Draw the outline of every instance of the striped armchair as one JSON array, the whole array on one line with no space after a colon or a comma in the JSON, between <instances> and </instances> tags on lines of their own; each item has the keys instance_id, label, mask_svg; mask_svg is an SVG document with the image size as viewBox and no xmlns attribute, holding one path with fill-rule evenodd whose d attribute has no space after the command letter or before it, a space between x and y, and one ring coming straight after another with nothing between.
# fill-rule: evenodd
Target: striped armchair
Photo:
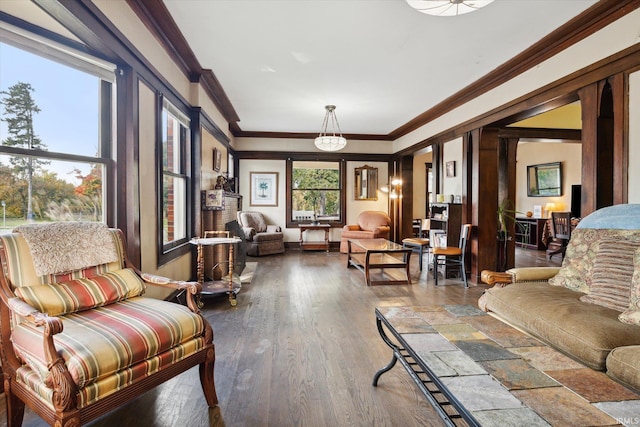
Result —
<instances>
[{"instance_id":1,"label":"striped armchair","mask_svg":"<svg viewBox=\"0 0 640 427\"><path fill-rule=\"evenodd\" d=\"M124 251L124 238L121 231L93 223L53 223L20 227L12 233L0 236L0 328L8 426L21 426L25 404L51 425L82 425L105 413L195 365L199 365L201 383L208 406L216 406L217 400L213 376L215 358L212 328L200 314L193 297L200 290L198 283L173 281L161 277L143 274L130 264ZM187 306L144 297L145 288L151 285L187 291Z\"/></svg>"}]
</instances>

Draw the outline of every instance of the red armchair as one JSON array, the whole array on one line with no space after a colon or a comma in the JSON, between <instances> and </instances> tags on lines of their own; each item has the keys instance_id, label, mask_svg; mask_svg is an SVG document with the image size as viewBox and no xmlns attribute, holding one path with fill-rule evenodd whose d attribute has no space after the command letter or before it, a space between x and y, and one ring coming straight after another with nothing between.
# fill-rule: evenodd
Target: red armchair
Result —
<instances>
[{"instance_id":1,"label":"red armchair","mask_svg":"<svg viewBox=\"0 0 640 427\"><path fill-rule=\"evenodd\" d=\"M348 239L361 239L384 238L388 239L390 230L391 219L385 212L379 211L364 211L358 216L357 224L353 225L344 225L341 237L340 253L348 253Z\"/></svg>"}]
</instances>

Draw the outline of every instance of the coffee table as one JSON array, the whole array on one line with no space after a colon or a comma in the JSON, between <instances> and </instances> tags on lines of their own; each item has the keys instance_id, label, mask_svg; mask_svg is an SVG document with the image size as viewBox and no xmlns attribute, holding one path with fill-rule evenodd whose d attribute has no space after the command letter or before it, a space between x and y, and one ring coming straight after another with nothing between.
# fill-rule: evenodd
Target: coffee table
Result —
<instances>
[{"instance_id":1,"label":"coffee table","mask_svg":"<svg viewBox=\"0 0 640 427\"><path fill-rule=\"evenodd\" d=\"M348 239L348 250L347 267L355 267L364 273L366 285L393 284L411 284L411 278L409 270L410 266L410 257L412 250L390 241L380 238L373 239ZM405 269L405 278L401 279L386 277L381 280L372 280L371 275L371 269Z\"/></svg>"},{"instance_id":2,"label":"coffee table","mask_svg":"<svg viewBox=\"0 0 640 427\"><path fill-rule=\"evenodd\" d=\"M378 307L375 311L377 327L383 340L394 351L391 362L375 374L372 385L377 386L381 376L400 361L446 425L491 426L501 427L514 425L539 426L600 426L616 424L632 425L638 422L640 411L640 395L619 384L601 372L594 371L474 307L466 305L411 307Z\"/></svg>"}]
</instances>

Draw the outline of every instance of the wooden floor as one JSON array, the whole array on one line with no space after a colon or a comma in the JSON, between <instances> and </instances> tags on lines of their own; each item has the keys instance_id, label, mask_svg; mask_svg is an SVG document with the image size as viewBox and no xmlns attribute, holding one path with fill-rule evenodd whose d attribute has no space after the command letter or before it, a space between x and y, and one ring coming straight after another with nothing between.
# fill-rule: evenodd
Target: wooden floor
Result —
<instances>
[{"instance_id":1,"label":"wooden floor","mask_svg":"<svg viewBox=\"0 0 640 427\"><path fill-rule=\"evenodd\" d=\"M203 312L214 328L216 349L215 381L220 402L218 408L208 409L199 384L197 367L141 396L135 401L94 422L91 426L161 426L165 427L224 426L436 426L443 425L400 364L381 377L378 388L371 385L373 374L389 362L392 353L380 338L375 325L374 308L380 306L451 304L475 304L485 287L481 285L465 289L459 280L448 279L436 288L431 277L417 271L417 262L413 262L414 284L366 287L361 271L346 267L346 256L335 252L300 252L292 249L285 254L252 259L259 262L252 282L241 290L236 308L231 308L225 297L207 300ZM516 265L547 265L543 252L518 250ZM23 425L30 427L46 424L27 409ZM0 425L6 425L3 401ZM559 265L561 258L557 257L550 265Z\"/></svg>"}]
</instances>

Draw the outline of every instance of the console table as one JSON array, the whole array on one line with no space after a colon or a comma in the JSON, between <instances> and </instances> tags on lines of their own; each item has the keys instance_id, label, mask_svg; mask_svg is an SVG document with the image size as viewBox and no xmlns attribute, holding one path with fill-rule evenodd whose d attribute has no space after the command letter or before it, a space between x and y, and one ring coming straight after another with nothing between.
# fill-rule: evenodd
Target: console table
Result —
<instances>
[{"instance_id":1,"label":"console table","mask_svg":"<svg viewBox=\"0 0 640 427\"><path fill-rule=\"evenodd\" d=\"M392 307L379 307L375 309L377 328L383 340L393 351L392 361L376 373L373 379L373 386L377 386L381 375L390 370L399 360L446 425L492 426L501 427L506 425L541 426L555 425L588 426L620 424L632 414L640 414L640 395L616 382L602 373L590 369L528 335L469 305Z\"/></svg>"},{"instance_id":2,"label":"console table","mask_svg":"<svg viewBox=\"0 0 640 427\"><path fill-rule=\"evenodd\" d=\"M331 228L331 224L298 224L300 232L300 236L299 241L301 250L325 250L329 253L329 233ZM303 236L304 232L308 230L323 230L325 235L324 241L304 241Z\"/></svg>"}]
</instances>

